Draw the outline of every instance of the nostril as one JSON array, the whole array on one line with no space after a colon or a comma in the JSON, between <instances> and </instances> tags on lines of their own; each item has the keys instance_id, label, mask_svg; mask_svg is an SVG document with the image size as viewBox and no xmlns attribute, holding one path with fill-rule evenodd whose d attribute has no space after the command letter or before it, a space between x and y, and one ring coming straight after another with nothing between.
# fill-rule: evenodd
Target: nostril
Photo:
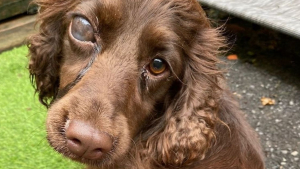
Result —
<instances>
[{"instance_id":1,"label":"nostril","mask_svg":"<svg viewBox=\"0 0 300 169\"><path fill-rule=\"evenodd\" d=\"M75 138L71 139L68 139L75 144L80 145L82 144L80 140Z\"/></svg>"},{"instance_id":2,"label":"nostril","mask_svg":"<svg viewBox=\"0 0 300 169\"><path fill-rule=\"evenodd\" d=\"M99 133L95 135L94 136L94 141L95 145L92 147L94 147L94 151L100 151L104 153L107 153L111 151L113 147L113 140L108 134L104 133Z\"/></svg>"}]
</instances>

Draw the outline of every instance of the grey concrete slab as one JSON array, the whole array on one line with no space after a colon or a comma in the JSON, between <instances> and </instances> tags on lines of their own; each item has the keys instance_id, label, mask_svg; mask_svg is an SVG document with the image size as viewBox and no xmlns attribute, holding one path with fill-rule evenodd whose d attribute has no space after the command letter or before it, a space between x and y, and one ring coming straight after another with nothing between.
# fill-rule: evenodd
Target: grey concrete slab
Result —
<instances>
[{"instance_id":1,"label":"grey concrete slab","mask_svg":"<svg viewBox=\"0 0 300 169\"><path fill-rule=\"evenodd\" d=\"M215 8L244 19L249 20L256 23L279 31L290 35L295 37L300 38L300 0L198 0L201 4L209 6Z\"/></svg>"}]
</instances>

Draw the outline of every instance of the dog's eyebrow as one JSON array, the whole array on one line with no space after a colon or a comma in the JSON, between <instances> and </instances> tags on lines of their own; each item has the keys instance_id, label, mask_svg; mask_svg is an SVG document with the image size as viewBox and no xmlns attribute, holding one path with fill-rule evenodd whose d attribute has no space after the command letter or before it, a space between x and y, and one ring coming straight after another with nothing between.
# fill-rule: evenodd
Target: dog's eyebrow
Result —
<instances>
[{"instance_id":1,"label":"dog's eyebrow","mask_svg":"<svg viewBox=\"0 0 300 169\"><path fill-rule=\"evenodd\" d=\"M92 57L89 62L79 73L75 80L67 85L63 88L58 91L57 94L53 100L53 103L56 99L57 100L61 98L66 95L69 91L70 90L79 82L90 68L94 62L100 50L101 49L97 48L94 50L97 51Z\"/></svg>"}]
</instances>

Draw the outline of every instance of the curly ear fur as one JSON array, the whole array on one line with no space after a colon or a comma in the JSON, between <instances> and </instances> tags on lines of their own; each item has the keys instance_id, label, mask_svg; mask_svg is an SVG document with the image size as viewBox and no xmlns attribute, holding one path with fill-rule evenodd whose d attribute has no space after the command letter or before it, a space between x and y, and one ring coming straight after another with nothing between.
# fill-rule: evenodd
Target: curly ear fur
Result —
<instances>
[{"instance_id":1,"label":"curly ear fur","mask_svg":"<svg viewBox=\"0 0 300 169\"><path fill-rule=\"evenodd\" d=\"M164 122L159 124L164 124L163 130L158 131L149 138L147 145L150 154L152 154L157 157L157 162L168 167L173 167L186 166L191 164L195 161L203 159L206 153L215 142L215 135L214 131L216 124L219 120L217 115L220 97L221 88L218 84L219 79L222 78L222 74L217 68L216 52L218 47L222 46L222 39L219 38L215 30L208 29L206 30L201 30L202 32L188 54L187 63L184 74L182 87L177 97L178 99L171 104L164 117Z\"/></svg>"},{"instance_id":2,"label":"curly ear fur","mask_svg":"<svg viewBox=\"0 0 300 169\"><path fill-rule=\"evenodd\" d=\"M152 157L156 164L162 164L166 167L173 168L191 165L194 161L204 159L206 153L215 142L215 134L214 132L217 122L220 122L217 115L218 111L221 89L219 85L219 80L223 78L222 73L217 66L219 61L216 56L220 53L220 47L224 47L224 41L217 29L212 29L204 20L205 15L199 9L197 14L193 13L195 9L191 6L185 9L186 13L181 13L182 18L189 18L189 26L181 22L181 27L191 32L190 37L186 36L188 46L184 49L185 57L185 67L182 80L182 86L176 97L177 98L168 108L158 125L162 126L162 130L155 131L150 137L147 142L148 153L153 155Z\"/></svg>"},{"instance_id":3,"label":"curly ear fur","mask_svg":"<svg viewBox=\"0 0 300 169\"><path fill-rule=\"evenodd\" d=\"M59 67L62 49L62 35L64 34L64 30L63 19L66 13L74 4L74 2L67 0L60 0L60 2L53 0L37 0L33 2L36 3L40 6L39 14L38 23L40 23L39 28L39 33L30 37L28 41L29 53L30 60L29 63L29 69L32 83L34 84L37 93L39 93L39 100L43 105L48 106L57 92L59 83Z\"/></svg>"}]
</instances>

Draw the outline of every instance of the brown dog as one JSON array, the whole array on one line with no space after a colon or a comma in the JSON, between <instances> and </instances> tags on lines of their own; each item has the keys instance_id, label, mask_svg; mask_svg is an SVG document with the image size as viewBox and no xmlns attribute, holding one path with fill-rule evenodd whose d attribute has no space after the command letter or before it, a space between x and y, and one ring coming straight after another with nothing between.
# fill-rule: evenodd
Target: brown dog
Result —
<instances>
[{"instance_id":1,"label":"brown dog","mask_svg":"<svg viewBox=\"0 0 300 169\"><path fill-rule=\"evenodd\" d=\"M205 14L196 0L36 0L41 7L39 16L40 32L29 39L30 59L29 69L41 102L48 107L47 130L49 143L55 150L72 159L86 164L91 168L114 169L122 168L133 169L183 168L188 169L263 169L264 165L262 152L257 137L243 116L230 93L225 89L221 70L217 68L218 61L217 57L219 48L223 46L224 39L220 36L218 30L212 28Z\"/></svg>"}]
</instances>

